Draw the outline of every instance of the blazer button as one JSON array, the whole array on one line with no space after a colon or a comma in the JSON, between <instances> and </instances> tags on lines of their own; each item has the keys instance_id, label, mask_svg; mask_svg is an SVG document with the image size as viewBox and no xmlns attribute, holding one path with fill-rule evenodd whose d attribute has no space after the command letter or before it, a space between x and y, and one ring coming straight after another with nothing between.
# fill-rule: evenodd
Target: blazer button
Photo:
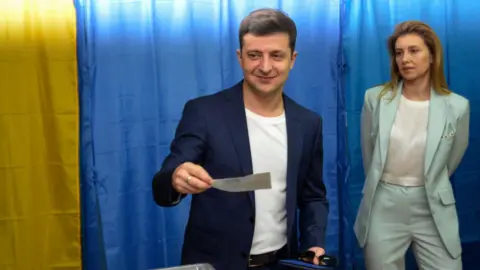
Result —
<instances>
[{"instance_id":1,"label":"blazer button","mask_svg":"<svg viewBox=\"0 0 480 270\"><path fill-rule=\"evenodd\" d=\"M255 222L255 219L252 215L250 218L251 219L249 219L252 224L256 223Z\"/></svg>"},{"instance_id":2,"label":"blazer button","mask_svg":"<svg viewBox=\"0 0 480 270\"><path fill-rule=\"evenodd\" d=\"M246 252L242 252L241 255L243 258L247 258L247 256Z\"/></svg>"}]
</instances>

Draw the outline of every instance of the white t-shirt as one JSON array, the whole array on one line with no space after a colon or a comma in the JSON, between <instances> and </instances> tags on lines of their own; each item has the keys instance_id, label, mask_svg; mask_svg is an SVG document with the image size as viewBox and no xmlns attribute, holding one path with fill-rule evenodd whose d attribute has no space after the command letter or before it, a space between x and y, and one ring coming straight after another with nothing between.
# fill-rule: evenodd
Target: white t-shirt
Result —
<instances>
[{"instance_id":1,"label":"white t-shirt","mask_svg":"<svg viewBox=\"0 0 480 270\"><path fill-rule=\"evenodd\" d=\"M256 211L255 220L255 227L252 246L250 253L251 255L260 254L281 249L287 242L287 238L286 229L287 225L286 206L286 183L287 161L287 136L285 114L277 117L264 117L256 114L246 109L247 123L253 170L254 173L270 172L272 181L272 189L255 191L255 207Z\"/></svg>"}]
</instances>

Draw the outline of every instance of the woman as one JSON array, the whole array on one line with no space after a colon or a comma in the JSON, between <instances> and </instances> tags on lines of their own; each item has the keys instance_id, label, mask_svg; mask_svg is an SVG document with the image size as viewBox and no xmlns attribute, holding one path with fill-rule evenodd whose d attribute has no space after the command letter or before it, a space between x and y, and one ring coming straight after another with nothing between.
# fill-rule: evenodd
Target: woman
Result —
<instances>
[{"instance_id":1,"label":"woman","mask_svg":"<svg viewBox=\"0 0 480 270\"><path fill-rule=\"evenodd\" d=\"M404 256L408 247L412 246L419 269L445 269L451 270L462 269L461 255L458 221L453 192L449 178L460 162L468 145L469 127L469 101L449 90L443 72L443 59L440 41L432 29L426 24L416 21L408 21L398 25L388 41L388 47L391 58L391 81L382 86L366 90L362 114L361 133L362 151L366 180L363 190L363 195L355 225L355 232L359 242L364 251L367 269L405 269Z\"/></svg>"}]
</instances>

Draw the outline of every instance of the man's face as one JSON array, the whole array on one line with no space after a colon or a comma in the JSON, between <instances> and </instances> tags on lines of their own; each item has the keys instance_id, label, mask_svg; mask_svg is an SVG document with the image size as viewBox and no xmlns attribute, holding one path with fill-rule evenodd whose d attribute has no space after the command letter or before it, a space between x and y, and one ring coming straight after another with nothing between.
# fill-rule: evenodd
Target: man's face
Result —
<instances>
[{"instance_id":1,"label":"man's face","mask_svg":"<svg viewBox=\"0 0 480 270\"><path fill-rule=\"evenodd\" d=\"M265 36L255 36L249 33L243 37L243 48L237 51L238 60L243 70L245 81L251 90L259 94L268 95L281 91L288 77L290 71L293 67L297 53L291 51L289 44L289 36L285 33L276 33Z\"/></svg>"}]
</instances>

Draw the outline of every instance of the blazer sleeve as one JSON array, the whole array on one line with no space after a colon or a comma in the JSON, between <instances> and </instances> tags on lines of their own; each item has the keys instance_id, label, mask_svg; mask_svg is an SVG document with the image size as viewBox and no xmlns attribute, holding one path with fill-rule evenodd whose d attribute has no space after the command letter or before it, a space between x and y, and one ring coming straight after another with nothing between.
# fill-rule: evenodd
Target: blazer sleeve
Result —
<instances>
[{"instance_id":1,"label":"blazer sleeve","mask_svg":"<svg viewBox=\"0 0 480 270\"><path fill-rule=\"evenodd\" d=\"M206 123L199 112L198 105L195 101L190 101L185 104L182 116L177 127L174 139L170 146L170 153L165 159L159 172L155 173L152 183L152 191L154 200L158 205L167 207L176 205L187 195L178 193L173 187L172 182L172 177L175 170L178 166L185 162L190 162L198 164L202 162L206 145L206 138L207 134L205 125Z\"/></svg>"},{"instance_id":2,"label":"blazer sleeve","mask_svg":"<svg viewBox=\"0 0 480 270\"><path fill-rule=\"evenodd\" d=\"M326 188L323 179L323 147L322 124L320 116L316 125L316 132L311 161L308 173L300 194L298 203L300 212L299 220L300 238L300 250L306 250L312 247L321 247L325 248L325 236L329 206L326 194Z\"/></svg>"},{"instance_id":3,"label":"blazer sleeve","mask_svg":"<svg viewBox=\"0 0 480 270\"><path fill-rule=\"evenodd\" d=\"M370 103L368 95L368 90L364 97L364 102L361 113L360 135L361 143L361 148L363 164L365 176L367 175L371 164L374 146L372 140L371 136L372 128L372 116L373 112L372 107Z\"/></svg>"},{"instance_id":4,"label":"blazer sleeve","mask_svg":"<svg viewBox=\"0 0 480 270\"><path fill-rule=\"evenodd\" d=\"M466 107L458 122L457 123L456 132L450 153L447 165L448 173L450 176L454 173L462 159L467 148L468 144L469 136L470 114L470 105L468 101Z\"/></svg>"}]
</instances>

